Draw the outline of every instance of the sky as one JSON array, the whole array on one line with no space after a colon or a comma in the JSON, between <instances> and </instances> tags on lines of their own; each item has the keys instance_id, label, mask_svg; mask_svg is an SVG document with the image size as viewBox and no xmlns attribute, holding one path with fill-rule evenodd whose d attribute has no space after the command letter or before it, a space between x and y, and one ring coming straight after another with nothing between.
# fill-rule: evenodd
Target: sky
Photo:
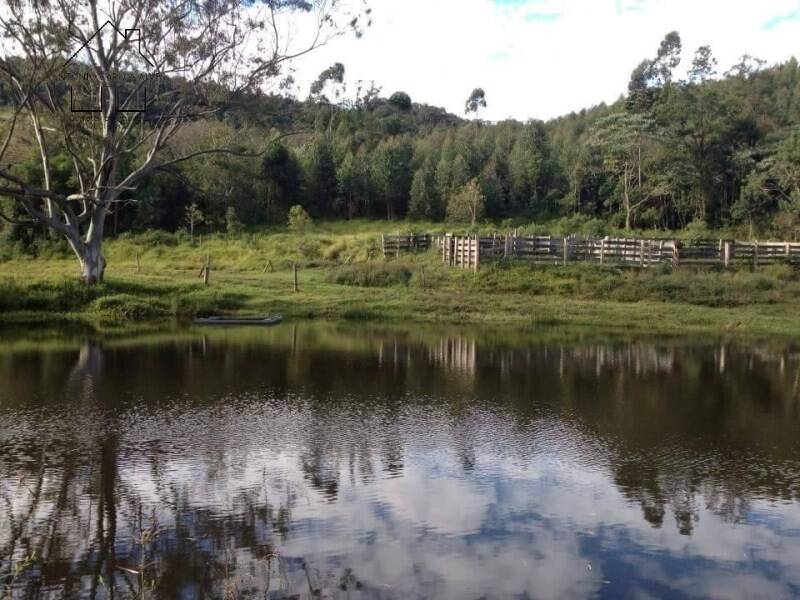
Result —
<instances>
[{"instance_id":1,"label":"sky","mask_svg":"<svg viewBox=\"0 0 800 600\"><path fill-rule=\"evenodd\" d=\"M298 94L304 98L315 75L336 61L346 66L348 91L355 91L357 81L375 81L385 96L402 89L415 101L443 107L462 116L466 99L473 87L485 88L488 106L479 117L494 121L504 119L547 119L616 99L625 92L631 71L643 59L653 57L666 32L677 30L683 39L683 66L689 63L697 46L710 45L719 62L719 73L726 71L743 54L754 55L772 64L800 55L800 0L368 0L374 22L360 40L349 34L295 63Z\"/></svg>"}]
</instances>

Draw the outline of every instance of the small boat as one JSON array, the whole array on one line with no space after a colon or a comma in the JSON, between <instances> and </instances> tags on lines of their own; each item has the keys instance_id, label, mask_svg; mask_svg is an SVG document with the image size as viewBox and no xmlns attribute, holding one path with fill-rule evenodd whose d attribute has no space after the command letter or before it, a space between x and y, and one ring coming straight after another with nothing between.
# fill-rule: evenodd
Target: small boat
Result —
<instances>
[{"instance_id":1,"label":"small boat","mask_svg":"<svg viewBox=\"0 0 800 600\"><path fill-rule=\"evenodd\" d=\"M205 325L254 325L263 326L274 325L282 322L283 318L281 315L269 315L265 316L256 316L250 317L244 316L232 317L216 316L197 318L194 319L194 324Z\"/></svg>"}]
</instances>

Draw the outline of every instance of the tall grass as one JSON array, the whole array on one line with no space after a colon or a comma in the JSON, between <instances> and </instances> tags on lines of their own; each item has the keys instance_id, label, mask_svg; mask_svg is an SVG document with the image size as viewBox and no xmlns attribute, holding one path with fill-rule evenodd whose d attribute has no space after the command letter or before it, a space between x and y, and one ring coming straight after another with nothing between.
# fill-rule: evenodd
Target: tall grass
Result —
<instances>
[{"instance_id":1,"label":"tall grass","mask_svg":"<svg viewBox=\"0 0 800 600\"><path fill-rule=\"evenodd\" d=\"M76 315L130 322L216 313L255 313L278 312L291 317L308 317L455 322L593 324L651 328L657 314L661 330L717 328L742 321L753 331L800 332L796 317L800 285L797 271L788 265L774 265L754 271L746 268L731 271L699 270L683 267L673 271L666 265L644 271L578 263L566 267L484 261L478 273L443 266L435 251L385 260L380 254L380 235L390 227L386 223L358 222L318 224L302 235L282 231L245 234L233 237L220 235L196 237L158 232L122 236L108 242L106 284L88 288L77 282L77 264L73 256L0 261L0 316L36 312L46 315ZM212 263L210 285L206 288L198 275L207 255ZM300 268L299 292L293 290L292 264ZM429 231L428 224L405 224L417 231Z\"/></svg>"}]
</instances>

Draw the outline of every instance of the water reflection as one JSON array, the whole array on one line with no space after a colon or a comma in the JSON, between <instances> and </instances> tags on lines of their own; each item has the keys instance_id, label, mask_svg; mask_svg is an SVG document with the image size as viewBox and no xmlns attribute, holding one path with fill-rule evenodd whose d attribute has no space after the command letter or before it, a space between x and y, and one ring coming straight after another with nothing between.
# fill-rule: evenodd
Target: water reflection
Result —
<instances>
[{"instance_id":1,"label":"water reflection","mask_svg":"<svg viewBox=\"0 0 800 600\"><path fill-rule=\"evenodd\" d=\"M458 330L426 334L324 325L291 325L269 330L197 331L132 341L71 338L62 345L8 341L0 350L0 576L16 597L257 597L570 597L627 595L789 598L800 593L800 447L797 439L800 351L789 344L688 343L682 340L541 339Z\"/></svg>"}]
</instances>

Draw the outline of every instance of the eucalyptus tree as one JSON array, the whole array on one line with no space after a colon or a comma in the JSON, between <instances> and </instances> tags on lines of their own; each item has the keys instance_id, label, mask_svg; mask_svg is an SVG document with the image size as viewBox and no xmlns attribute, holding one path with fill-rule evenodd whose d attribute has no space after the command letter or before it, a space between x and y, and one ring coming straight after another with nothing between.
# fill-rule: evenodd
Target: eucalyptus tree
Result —
<instances>
[{"instance_id":1,"label":"eucalyptus tree","mask_svg":"<svg viewBox=\"0 0 800 600\"><path fill-rule=\"evenodd\" d=\"M441 213L437 191L435 175L435 168L431 159L429 157L414 174L410 191L409 215L416 218L437 219L441 217Z\"/></svg>"},{"instance_id":2,"label":"eucalyptus tree","mask_svg":"<svg viewBox=\"0 0 800 600\"><path fill-rule=\"evenodd\" d=\"M598 120L589 140L589 145L597 150L602 157L604 170L617 180L617 185L625 226L629 230L632 226L633 219L639 210L656 197L667 193L667 180L658 185L645 187L643 168L643 149L653 129L653 121L641 114L616 113Z\"/></svg>"},{"instance_id":3,"label":"eucalyptus tree","mask_svg":"<svg viewBox=\"0 0 800 600\"><path fill-rule=\"evenodd\" d=\"M724 181L734 149L731 136L735 118L734 107L727 104L715 80L717 73L717 62L708 46L701 46L696 51L687 74L688 78L679 85L677 91L662 107L662 120L673 147L681 156L685 180L691 188L695 206L695 216L712 224L714 219L719 220L720 184Z\"/></svg>"},{"instance_id":4,"label":"eucalyptus tree","mask_svg":"<svg viewBox=\"0 0 800 600\"><path fill-rule=\"evenodd\" d=\"M485 210L485 199L479 183L477 179L473 178L453 193L449 199L447 206L447 216L448 220L456 222L468 222L474 227L479 219L483 217Z\"/></svg>"},{"instance_id":5,"label":"eucalyptus tree","mask_svg":"<svg viewBox=\"0 0 800 600\"><path fill-rule=\"evenodd\" d=\"M337 195L337 172L330 139L326 136L319 135L305 148L303 165L305 175L304 180L306 197L306 206L316 218L333 216L334 206Z\"/></svg>"},{"instance_id":6,"label":"eucalyptus tree","mask_svg":"<svg viewBox=\"0 0 800 600\"><path fill-rule=\"evenodd\" d=\"M373 181L385 202L386 214L388 221L404 216L407 212L412 181L411 164L413 153L413 148L410 142L405 138L398 137L390 139L380 144L374 153L371 172Z\"/></svg>"},{"instance_id":7,"label":"eucalyptus tree","mask_svg":"<svg viewBox=\"0 0 800 600\"><path fill-rule=\"evenodd\" d=\"M293 152L284 144L279 141L275 141L268 145L262 158L260 178L264 192L264 211L268 222L276 222L283 219L288 208L299 201L302 177L301 167Z\"/></svg>"},{"instance_id":8,"label":"eucalyptus tree","mask_svg":"<svg viewBox=\"0 0 800 600\"><path fill-rule=\"evenodd\" d=\"M397 108L402 111L410 111L412 107L412 101L409 95L402 91L397 91L391 95L389 99L389 103Z\"/></svg>"},{"instance_id":9,"label":"eucalyptus tree","mask_svg":"<svg viewBox=\"0 0 800 600\"><path fill-rule=\"evenodd\" d=\"M341 63L337 62L321 72L312 84L310 89L309 100L314 101L324 106L328 106L328 121L325 127L329 141L333 140L333 126L337 109L343 100L343 97L346 92L345 73L345 66ZM333 96L331 99L329 95Z\"/></svg>"},{"instance_id":10,"label":"eucalyptus tree","mask_svg":"<svg viewBox=\"0 0 800 600\"><path fill-rule=\"evenodd\" d=\"M632 72L628 88L629 95L625 103L631 112L646 112L650 111L658 98L660 90L671 85L674 71L679 65L681 61L682 43L680 36L675 30L665 36L660 45L655 58L642 61Z\"/></svg>"},{"instance_id":11,"label":"eucalyptus tree","mask_svg":"<svg viewBox=\"0 0 800 600\"><path fill-rule=\"evenodd\" d=\"M370 177L369 166L365 159L364 153L356 153L348 152L337 169L338 190L343 203L346 216L349 220L356 217L360 211L365 215L369 207L370 191Z\"/></svg>"},{"instance_id":12,"label":"eucalyptus tree","mask_svg":"<svg viewBox=\"0 0 800 600\"><path fill-rule=\"evenodd\" d=\"M485 91L481 88L475 88L470 94L465 104L465 114L471 114L469 113L477 114L481 108L486 108L487 104Z\"/></svg>"},{"instance_id":13,"label":"eucalyptus tree","mask_svg":"<svg viewBox=\"0 0 800 600\"><path fill-rule=\"evenodd\" d=\"M509 164L509 180L512 205L518 212L531 212L539 209L538 203L546 195L548 184L551 178L553 163L551 159L547 133L542 122L538 121L530 121L518 131L514 144L510 151L508 160Z\"/></svg>"},{"instance_id":14,"label":"eucalyptus tree","mask_svg":"<svg viewBox=\"0 0 800 600\"><path fill-rule=\"evenodd\" d=\"M204 2L197 0L107 0L69 1L9 0L0 8L1 72L10 85L13 109L0 142L0 193L21 206L29 222L42 224L63 235L79 260L81 277L88 285L102 281L106 265L103 244L106 217L125 200L131 200L146 177L158 169L168 169L194 157L214 153L244 153L234 142L199 147L176 143L185 124L218 114L243 97L271 85L280 86L290 75L290 61L312 51L351 28L358 34L362 13L352 13L337 0L229 0L225 2ZM42 184L36 185L17 175L2 158L20 139L33 138L39 158ZM75 189L58 189L52 179L53 159L60 152L69 157Z\"/></svg>"}]
</instances>

